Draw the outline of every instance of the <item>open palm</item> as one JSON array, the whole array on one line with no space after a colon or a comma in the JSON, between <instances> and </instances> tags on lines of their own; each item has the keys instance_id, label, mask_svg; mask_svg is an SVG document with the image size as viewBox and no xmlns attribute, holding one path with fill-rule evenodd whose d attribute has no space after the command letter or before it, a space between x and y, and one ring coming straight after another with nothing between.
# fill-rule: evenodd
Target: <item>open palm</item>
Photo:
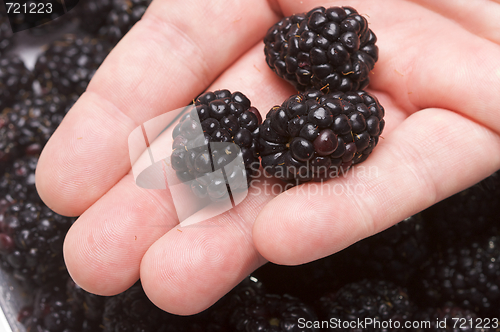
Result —
<instances>
[{"instance_id":1,"label":"open palm","mask_svg":"<svg viewBox=\"0 0 500 332\"><path fill-rule=\"evenodd\" d=\"M280 264L301 264L329 255L359 240L382 230L491 174L500 167L500 2L477 0L464 1L402 0L366 1L205 1L189 0L181 1L155 0L143 18L110 54L91 82L88 89L71 110L42 153L37 172L37 188L48 206L65 215L81 216L68 233L65 243L65 257L68 268L75 281L88 291L103 295L114 295L125 290L141 278L146 293L155 304L167 311L178 314L192 314L207 308L250 273L268 260ZM290 85L276 76L265 63L262 40L268 28L284 16L307 11L315 6L352 6L367 18L378 39L380 57L371 75L370 91L376 95L386 110L386 127L379 144L363 166L376 171L367 173L350 172L347 176L331 180L343 188L357 188L328 194L308 191L309 184L294 188L280 195L249 195L245 202L230 211L197 225L180 228L168 190L146 190L135 185L128 153L128 135L140 124L165 112L185 105L204 90L226 89L243 92L263 114L295 92Z\"/></svg>"}]
</instances>

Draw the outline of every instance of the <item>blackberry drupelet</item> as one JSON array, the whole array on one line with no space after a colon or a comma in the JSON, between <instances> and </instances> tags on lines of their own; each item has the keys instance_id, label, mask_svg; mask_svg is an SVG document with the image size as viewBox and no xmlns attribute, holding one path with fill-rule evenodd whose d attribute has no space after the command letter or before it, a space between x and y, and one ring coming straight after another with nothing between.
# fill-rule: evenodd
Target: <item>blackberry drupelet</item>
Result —
<instances>
[{"instance_id":1,"label":"blackberry drupelet","mask_svg":"<svg viewBox=\"0 0 500 332\"><path fill-rule=\"evenodd\" d=\"M452 303L448 303L440 308L430 308L417 310L413 316L412 321L421 323L422 322L429 322L430 326L424 326L422 325L418 328L412 328L411 331L418 332L430 331L433 332L478 332L489 331L488 327L486 329L473 327L480 324L485 327L487 324L483 319L477 320L478 316L470 310L460 308ZM491 321L488 325L492 326Z\"/></svg>"},{"instance_id":2,"label":"blackberry drupelet","mask_svg":"<svg viewBox=\"0 0 500 332\"><path fill-rule=\"evenodd\" d=\"M470 242L474 237L487 231L498 223L498 207L500 203L500 172L498 171L480 182L430 207L423 212L428 227L434 243L437 249L444 248L462 243Z\"/></svg>"},{"instance_id":3,"label":"blackberry drupelet","mask_svg":"<svg viewBox=\"0 0 500 332\"><path fill-rule=\"evenodd\" d=\"M266 331L269 332L302 331L320 331L316 328L299 327L299 320L310 321L317 321L317 316L313 309L303 303L299 300L286 294L282 296L267 293L269 294L259 295L249 298L238 306L234 307L230 320L230 324L233 331L250 332Z\"/></svg>"},{"instance_id":4,"label":"blackberry drupelet","mask_svg":"<svg viewBox=\"0 0 500 332\"><path fill-rule=\"evenodd\" d=\"M420 214L416 214L381 232L368 238L362 240L346 249L344 255L350 257L351 263L357 274L362 275L368 278L376 278L393 281L399 285L407 285L431 252L429 234L425 226L424 221Z\"/></svg>"},{"instance_id":5,"label":"blackberry drupelet","mask_svg":"<svg viewBox=\"0 0 500 332\"><path fill-rule=\"evenodd\" d=\"M13 33L7 16L2 12L0 12L0 57L2 57L5 52L12 46L13 42Z\"/></svg>"},{"instance_id":6,"label":"blackberry drupelet","mask_svg":"<svg viewBox=\"0 0 500 332\"><path fill-rule=\"evenodd\" d=\"M183 116L173 132L173 150L171 159L172 165L179 179L184 182L193 180L191 187L195 195L200 198L210 197L215 202L227 196L226 179L231 185L231 191L246 187L259 166L258 144L259 126L262 120L258 110L251 106L250 100L240 92L231 93L227 90L219 90L214 92L207 92L198 97L192 110ZM244 166L229 164L239 156L243 158ZM235 144L239 147L240 151L235 148Z\"/></svg>"},{"instance_id":7,"label":"blackberry drupelet","mask_svg":"<svg viewBox=\"0 0 500 332\"><path fill-rule=\"evenodd\" d=\"M336 176L350 167L365 160L376 146L385 124L384 118L384 109L375 97L364 91L338 92L326 94L319 90L309 90L306 92L291 96L280 106L276 106L271 109L260 128L260 137L259 142L263 168L267 173L283 180L298 183L306 182L312 180L322 180Z\"/></svg>"},{"instance_id":8,"label":"blackberry drupelet","mask_svg":"<svg viewBox=\"0 0 500 332\"><path fill-rule=\"evenodd\" d=\"M21 58L16 55L8 55L10 56L0 58L0 114L4 108L11 106L13 102L22 98L26 92L31 91L34 78L32 72L27 69Z\"/></svg>"},{"instance_id":9,"label":"blackberry drupelet","mask_svg":"<svg viewBox=\"0 0 500 332\"><path fill-rule=\"evenodd\" d=\"M0 254L6 263L3 267L7 267L19 281L27 285L41 285L55 278L66 270L62 255L63 241L67 231L74 221L74 218L64 217L55 213L42 203L38 202L13 202L6 210L0 222Z\"/></svg>"},{"instance_id":10,"label":"blackberry drupelet","mask_svg":"<svg viewBox=\"0 0 500 332\"><path fill-rule=\"evenodd\" d=\"M266 60L271 69L280 76L295 86L300 92L311 88L320 89L326 92L341 91L347 91L363 89L369 84L369 74L378 59L378 51L375 34L369 29L367 20L351 7L317 7L304 14L297 14L284 18L269 29L264 39Z\"/></svg>"},{"instance_id":11,"label":"blackberry drupelet","mask_svg":"<svg viewBox=\"0 0 500 332\"><path fill-rule=\"evenodd\" d=\"M452 301L462 308L474 310L480 317L497 314L500 306L500 291L499 287L500 273L500 237L497 235L489 237L485 236L480 237L475 241L453 247L449 247L446 251L434 253L425 264L419 278L420 282L415 288L415 296L419 296L422 304L438 306L448 301Z\"/></svg>"},{"instance_id":12,"label":"blackberry drupelet","mask_svg":"<svg viewBox=\"0 0 500 332\"><path fill-rule=\"evenodd\" d=\"M44 93L59 94L68 96L74 94L81 95L86 89L88 84L96 71L111 50L111 45L102 40L88 36L79 36L71 34L65 36L63 40L57 41L51 44L48 48L37 60L35 67L34 73L41 86Z\"/></svg>"},{"instance_id":13,"label":"blackberry drupelet","mask_svg":"<svg viewBox=\"0 0 500 332\"><path fill-rule=\"evenodd\" d=\"M387 322L392 319L393 327L395 321L403 322L411 319L414 310L414 306L407 294L406 290L388 281L378 281L365 279L359 282L347 284L340 289L335 293L328 294L320 299L319 304L324 315L323 319L337 322L339 328L344 326L343 331L357 331L360 329L345 327L342 323L347 323L360 320L364 321L366 317L375 320ZM375 326L365 325L363 331L394 331L390 329L375 328ZM330 331L338 331L334 326L330 326Z\"/></svg>"},{"instance_id":14,"label":"blackberry drupelet","mask_svg":"<svg viewBox=\"0 0 500 332\"><path fill-rule=\"evenodd\" d=\"M116 44L142 17L152 0L113 0L112 7L107 17L106 25L99 30L99 35L111 42L112 44Z\"/></svg>"}]
</instances>

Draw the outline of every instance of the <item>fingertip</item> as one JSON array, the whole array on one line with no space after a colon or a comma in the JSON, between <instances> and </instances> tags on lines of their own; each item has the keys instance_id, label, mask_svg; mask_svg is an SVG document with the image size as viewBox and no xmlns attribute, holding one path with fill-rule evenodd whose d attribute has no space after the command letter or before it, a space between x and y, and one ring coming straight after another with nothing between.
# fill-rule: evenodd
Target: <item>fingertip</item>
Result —
<instances>
[{"instance_id":1,"label":"fingertip","mask_svg":"<svg viewBox=\"0 0 500 332\"><path fill-rule=\"evenodd\" d=\"M281 194L264 207L258 216L253 229L253 236L254 244L261 255L271 262L282 265L298 265L322 258L341 250L365 236L366 228L358 223L348 222L357 218L352 218L353 212L348 210L349 205L336 207L334 214L331 208L332 198L314 195L310 196L301 195L298 188L293 188ZM302 189L310 190L318 184L307 184Z\"/></svg>"},{"instance_id":2,"label":"fingertip","mask_svg":"<svg viewBox=\"0 0 500 332\"><path fill-rule=\"evenodd\" d=\"M65 239L63 248L64 258L68 272L77 285L91 293L103 296L114 296L124 291L133 285L139 279L139 275L138 271L128 270L112 269L113 263L99 258L93 252L100 251L96 238L92 234L82 230L82 225L77 221L70 229L67 234ZM113 270L113 274L108 272Z\"/></svg>"}]
</instances>

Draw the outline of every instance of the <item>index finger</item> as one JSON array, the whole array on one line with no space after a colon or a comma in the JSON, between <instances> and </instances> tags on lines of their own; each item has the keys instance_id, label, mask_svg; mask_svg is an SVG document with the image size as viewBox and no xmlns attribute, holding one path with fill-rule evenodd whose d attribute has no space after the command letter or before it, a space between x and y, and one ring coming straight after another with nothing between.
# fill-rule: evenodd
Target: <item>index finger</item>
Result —
<instances>
[{"instance_id":1,"label":"index finger","mask_svg":"<svg viewBox=\"0 0 500 332\"><path fill-rule=\"evenodd\" d=\"M40 158L37 171L37 189L45 203L60 214L78 216L118 182L130 169L127 140L132 130L145 121L165 112L185 105L203 90L227 67L262 38L266 31L278 18L266 0L240 1L229 4L225 1L210 2L191 0L179 2L154 0L144 16L110 54L96 74L86 91L70 111L45 148Z\"/></svg>"}]
</instances>

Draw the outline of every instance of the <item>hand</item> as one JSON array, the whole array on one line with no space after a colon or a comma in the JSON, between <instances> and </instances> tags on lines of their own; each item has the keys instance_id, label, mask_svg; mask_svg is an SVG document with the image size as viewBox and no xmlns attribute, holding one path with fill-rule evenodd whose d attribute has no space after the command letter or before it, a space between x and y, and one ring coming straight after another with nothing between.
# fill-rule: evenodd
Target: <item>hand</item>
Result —
<instances>
[{"instance_id":1,"label":"hand","mask_svg":"<svg viewBox=\"0 0 500 332\"><path fill-rule=\"evenodd\" d=\"M500 39L498 21L500 6L498 1L461 1L404 0L327 2L321 1L202 1L188 0L180 2L155 0L144 17L110 54L82 96L69 113L42 153L37 172L37 186L42 197L49 206L61 214L81 216L68 233L64 246L67 266L74 280L88 291L103 295L114 295L127 289L140 277L150 299L164 310L178 314L193 314L207 308L249 274L268 260L280 264L301 264L332 254L405 218L484 178L500 168ZM140 124L165 112L185 105L204 90L226 89L243 92L263 114L295 92L291 86L277 77L265 63L262 40L268 28L285 15L307 11L318 5L327 7L337 5L351 6L367 17L371 28L377 34L380 56L371 76L370 92L376 94L386 111L386 127L379 145L362 165L367 173L351 171L348 176L331 180L329 184L355 191L341 190L331 194L314 194L313 183L297 187L278 196L250 194L246 201L232 210L212 219L197 225L180 228L168 190L143 190L134 183L128 152L128 135Z\"/></svg>"}]
</instances>

